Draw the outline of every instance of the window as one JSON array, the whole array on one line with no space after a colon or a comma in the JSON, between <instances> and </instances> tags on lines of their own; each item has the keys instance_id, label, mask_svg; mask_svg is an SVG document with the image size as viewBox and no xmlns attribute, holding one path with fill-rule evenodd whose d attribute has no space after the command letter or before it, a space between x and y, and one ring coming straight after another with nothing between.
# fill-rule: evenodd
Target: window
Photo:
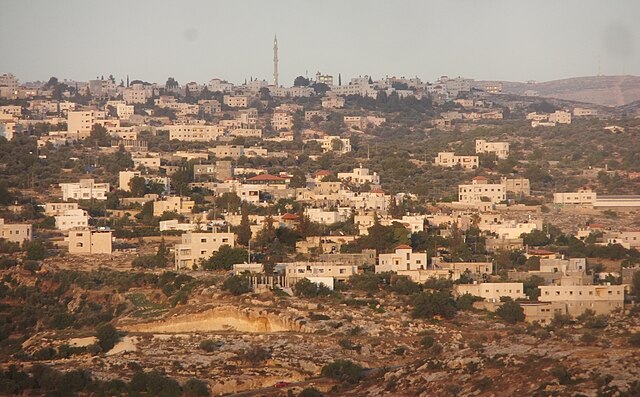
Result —
<instances>
[{"instance_id":1,"label":"window","mask_svg":"<svg viewBox=\"0 0 640 397\"><path fill-rule=\"evenodd\" d=\"M207 241L207 239L205 238L201 238L201 243L206 243Z\"/></svg>"}]
</instances>

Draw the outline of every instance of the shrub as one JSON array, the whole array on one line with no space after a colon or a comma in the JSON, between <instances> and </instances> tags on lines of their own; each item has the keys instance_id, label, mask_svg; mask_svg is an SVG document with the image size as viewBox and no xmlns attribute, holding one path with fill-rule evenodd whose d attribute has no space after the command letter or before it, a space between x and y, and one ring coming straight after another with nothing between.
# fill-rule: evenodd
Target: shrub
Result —
<instances>
[{"instance_id":1,"label":"shrub","mask_svg":"<svg viewBox=\"0 0 640 397\"><path fill-rule=\"evenodd\" d=\"M478 301L482 301L483 299L477 296L472 295L467 293L466 293L458 297L458 298L456 302L458 310L468 311L473 309L473 303Z\"/></svg>"},{"instance_id":2,"label":"shrub","mask_svg":"<svg viewBox=\"0 0 640 397\"><path fill-rule=\"evenodd\" d=\"M337 343L344 349L349 350L353 350L359 352L361 349L361 345L356 344L350 340L348 339L342 339Z\"/></svg>"},{"instance_id":3,"label":"shrub","mask_svg":"<svg viewBox=\"0 0 640 397\"><path fill-rule=\"evenodd\" d=\"M568 384L571 380L571 373L563 366L559 364L555 366L550 370L550 374L557 378L560 384L564 385Z\"/></svg>"},{"instance_id":4,"label":"shrub","mask_svg":"<svg viewBox=\"0 0 640 397\"><path fill-rule=\"evenodd\" d=\"M400 276L392 279L391 290L399 294L404 295L410 295L421 292L420 286L416 283L406 276Z\"/></svg>"},{"instance_id":5,"label":"shrub","mask_svg":"<svg viewBox=\"0 0 640 397\"><path fill-rule=\"evenodd\" d=\"M321 321L328 320L331 318L328 316L323 314L319 314L311 313L309 316L310 320L315 321Z\"/></svg>"},{"instance_id":6,"label":"shrub","mask_svg":"<svg viewBox=\"0 0 640 397\"><path fill-rule=\"evenodd\" d=\"M455 302L449 293L445 291L437 291L435 292L428 291L418 294L414 300L414 307L411 315L415 318L431 318L437 315L447 318L451 318L455 316L456 310Z\"/></svg>"},{"instance_id":7,"label":"shrub","mask_svg":"<svg viewBox=\"0 0 640 397\"><path fill-rule=\"evenodd\" d=\"M270 358L271 358L271 353L267 350L261 346L254 346L248 350L243 352L239 357L243 360L255 364L260 363Z\"/></svg>"},{"instance_id":8,"label":"shrub","mask_svg":"<svg viewBox=\"0 0 640 397\"><path fill-rule=\"evenodd\" d=\"M40 270L40 264L35 260L25 260L22 265L23 269L31 272L34 273Z\"/></svg>"},{"instance_id":9,"label":"shrub","mask_svg":"<svg viewBox=\"0 0 640 397\"><path fill-rule=\"evenodd\" d=\"M302 390L298 395L298 397L322 397L325 395L317 389L312 387L310 387Z\"/></svg>"},{"instance_id":10,"label":"shrub","mask_svg":"<svg viewBox=\"0 0 640 397\"><path fill-rule=\"evenodd\" d=\"M321 296L329 296L332 292L328 287L323 284L314 283L309 280L305 278L296 283L293 287L293 291L296 296L300 296L308 298L316 297Z\"/></svg>"},{"instance_id":11,"label":"shrub","mask_svg":"<svg viewBox=\"0 0 640 397\"><path fill-rule=\"evenodd\" d=\"M597 337L593 332L586 332L584 333L583 333L580 339L581 339L581 341L587 344L592 344L597 341L598 338Z\"/></svg>"},{"instance_id":12,"label":"shrub","mask_svg":"<svg viewBox=\"0 0 640 397\"><path fill-rule=\"evenodd\" d=\"M608 319L606 315L596 315L594 310L588 309L585 312L578 316L576 319L583 323L586 328L590 328L595 329L605 328L608 324Z\"/></svg>"},{"instance_id":13,"label":"shrub","mask_svg":"<svg viewBox=\"0 0 640 397\"><path fill-rule=\"evenodd\" d=\"M210 339L206 339L206 340L201 341L199 345L200 349L201 349L207 352L212 352L216 349L217 345L215 341Z\"/></svg>"},{"instance_id":14,"label":"shrub","mask_svg":"<svg viewBox=\"0 0 640 397\"><path fill-rule=\"evenodd\" d=\"M434 344L435 343L435 339L433 336L427 335L428 336L425 336L420 340L420 344L426 349L427 349L431 348Z\"/></svg>"},{"instance_id":15,"label":"shrub","mask_svg":"<svg viewBox=\"0 0 640 397\"><path fill-rule=\"evenodd\" d=\"M639 347L640 347L640 332L634 332L629 338L629 342L632 346Z\"/></svg>"},{"instance_id":16,"label":"shrub","mask_svg":"<svg viewBox=\"0 0 640 397\"><path fill-rule=\"evenodd\" d=\"M555 313L550 325L553 328L561 328L570 324L572 320L570 316L565 314Z\"/></svg>"},{"instance_id":17,"label":"shrub","mask_svg":"<svg viewBox=\"0 0 640 397\"><path fill-rule=\"evenodd\" d=\"M358 383L362 377L362 373L363 367L348 360L339 359L324 366L321 371L321 375L327 377L343 382L354 384Z\"/></svg>"},{"instance_id":18,"label":"shrub","mask_svg":"<svg viewBox=\"0 0 640 397\"><path fill-rule=\"evenodd\" d=\"M24 247L27 253L27 259L32 260L43 260L47 255L47 250L45 245L43 241L37 240L32 240L34 241L25 242Z\"/></svg>"},{"instance_id":19,"label":"shrub","mask_svg":"<svg viewBox=\"0 0 640 397\"><path fill-rule=\"evenodd\" d=\"M195 378L191 378L185 383L183 388L185 397L206 397L210 395L209 386L203 381L199 380Z\"/></svg>"},{"instance_id":20,"label":"shrub","mask_svg":"<svg viewBox=\"0 0 640 397\"><path fill-rule=\"evenodd\" d=\"M514 301L506 301L496 310L496 314L501 318L508 323L513 324L519 322L523 322L525 318L524 311L520 304Z\"/></svg>"}]
</instances>

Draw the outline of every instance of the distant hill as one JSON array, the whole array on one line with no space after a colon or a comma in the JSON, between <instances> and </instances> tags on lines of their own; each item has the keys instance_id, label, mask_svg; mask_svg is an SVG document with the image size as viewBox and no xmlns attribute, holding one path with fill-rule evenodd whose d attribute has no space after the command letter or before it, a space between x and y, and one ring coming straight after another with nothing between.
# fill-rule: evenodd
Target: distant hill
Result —
<instances>
[{"instance_id":1,"label":"distant hill","mask_svg":"<svg viewBox=\"0 0 640 397\"><path fill-rule=\"evenodd\" d=\"M623 75L625 76L595 76L581 77L535 83L523 83L503 81L503 92L508 94L523 95L525 91L530 90L537 91L539 96L596 104L606 106L622 106L640 100L640 76Z\"/></svg>"}]
</instances>

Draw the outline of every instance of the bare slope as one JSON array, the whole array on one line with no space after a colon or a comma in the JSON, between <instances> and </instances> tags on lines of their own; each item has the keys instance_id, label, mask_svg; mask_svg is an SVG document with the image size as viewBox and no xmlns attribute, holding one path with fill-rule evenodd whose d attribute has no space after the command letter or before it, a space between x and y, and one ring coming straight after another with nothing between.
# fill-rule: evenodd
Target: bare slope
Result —
<instances>
[{"instance_id":1,"label":"bare slope","mask_svg":"<svg viewBox=\"0 0 640 397\"><path fill-rule=\"evenodd\" d=\"M597 76L579 77L531 84L515 82L503 82L503 93L523 95L526 90L533 90L538 92L539 96L591 103L606 106L621 106L640 100L640 76L623 75L625 76Z\"/></svg>"}]
</instances>

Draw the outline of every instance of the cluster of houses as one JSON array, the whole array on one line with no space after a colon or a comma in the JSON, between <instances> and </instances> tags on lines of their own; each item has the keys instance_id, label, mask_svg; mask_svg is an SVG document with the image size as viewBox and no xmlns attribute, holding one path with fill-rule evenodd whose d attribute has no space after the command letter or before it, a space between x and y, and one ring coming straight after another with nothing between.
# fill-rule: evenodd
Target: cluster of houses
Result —
<instances>
[{"instance_id":1,"label":"cluster of houses","mask_svg":"<svg viewBox=\"0 0 640 397\"><path fill-rule=\"evenodd\" d=\"M266 142L293 142L295 129L304 145L314 145L322 151L343 155L352 151L352 137L388 122L378 114L355 114L343 109L350 95L376 98L382 95L421 99L427 96L437 103L452 102L457 106L433 121L434 127L447 128L456 120L501 120L503 111L487 95L501 93L501 84L476 84L472 79L442 77L432 84L416 78L385 78L374 82L369 76L354 77L347 84L335 83L333 76L317 73L314 85L325 84L327 92L319 93L311 86L284 87L255 79L238 86L217 78L206 84L189 83L181 87L176 82L162 86L137 81L118 84L112 79L98 79L87 82L62 82L81 94L102 100L103 106L82 106L72 101L70 91L63 91L62 98L53 99L53 87L22 85L11 74L0 75L0 99L28 99L26 107L15 105L0 106L0 135L7 139L39 122L49 124L51 131L38 137L38 147L54 148L90 138L97 125L104 128L112 143L99 149L107 154L124 149L130 156L134 166L118 173L117 186L91 179L59 184L59 199L43 204L44 215L55 218L55 228L65 235L70 255L110 255L113 250L113 231L94 227L90 214L78 205L85 200L107 201L109 193L117 189L134 196L121 198L122 213L135 214L143 204L152 203L153 217L176 214L159 221L159 232L180 234L180 242L173 247L176 270L195 269L225 245L235 247L237 236L229 230L242 222L240 214L224 211L222 219L209 220L206 213L199 213L195 202L174 189L170 179L184 160L194 162L190 187L200 189L217 198L232 192L242 201L255 206L268 206L280 199L293 199L304 206L303 216L316 224L328 226L352 220L355 227L352 235L310 236L296 244L296 253L313 256L313 260L277 264L278 277L259 275L261 264L239 263L234 266L235 273L250 272L253 288L277 285L288 289L303 278L332 287L369 267L378 273L393 272L419 283L432 279L472 280L471 284L455 285L456 295L470 294L482 298L484 307L493 311L503 297L525 299L523 281L534 275L545 279L537 301L522 303L528 321L550 322L556 313L577 315L588 309L604 314L623 307L625 286L596 284L587 272L585 258L561 258L552 253L542 254L527 250L521 236L543 227L538 212L523 217L506 204L510 196L525 197L532 194L528 178L515 177L492 181L480 175L458 186L457 201L448 204L449 210L393 217L389 210L410 194L391 195L382 190L380 174L361 165L347 172L318 171L293 185L294 175L287 172L273 172L258 166L239 166L239 158L286 159L295 154L282 150L273 150ZM508 282L494 283L496 271L493 262L455 262L413 251L410 245L399 245L391 252L363 251L359 253L342 253L340 248L364 236L376 222L384 226L400 224L413 234L436 228L444 238L454 229L478 228L486 238L486 250L490 253L506 250L526 250L528 255L541 256L540 270L508 273ZM433 163L439 167L475 170L486 155L502 161L510 156L509 142L476 139L474 154L438 153ZM555 206L587 206L599 209L640 207L640 196L599 196L587 188L574 193L554 193ZM248 215L254 237L267 221L277 227L296 228L302 214L285 212L268 216ZM167 134L170 141L200 143L207 148L160 152L150 151L145 136ZM604 230L598 243L640 248L640 232ZM0 221L3 240L21 243L33 239L31 225ZM549 114L531 113L526 116L534 127L571 123L572 114L562 109ZM297 128L296 123L302 118L308 123L323 121L338 113L347 134ZM257 111L269 106L269 98L288 98L322 96L320 109L309 109L285 100L269 112ZM254 138L266 146L234 144L237 138ZM574 108L573 117L595 116L589 109ZM183 100L207 92L220 94L213 99ZM577 238L587 238L597 227L591 224L591 229L578 231ZM143 183L146 194L135 195Z\"/></svg>"}]
</instances>

